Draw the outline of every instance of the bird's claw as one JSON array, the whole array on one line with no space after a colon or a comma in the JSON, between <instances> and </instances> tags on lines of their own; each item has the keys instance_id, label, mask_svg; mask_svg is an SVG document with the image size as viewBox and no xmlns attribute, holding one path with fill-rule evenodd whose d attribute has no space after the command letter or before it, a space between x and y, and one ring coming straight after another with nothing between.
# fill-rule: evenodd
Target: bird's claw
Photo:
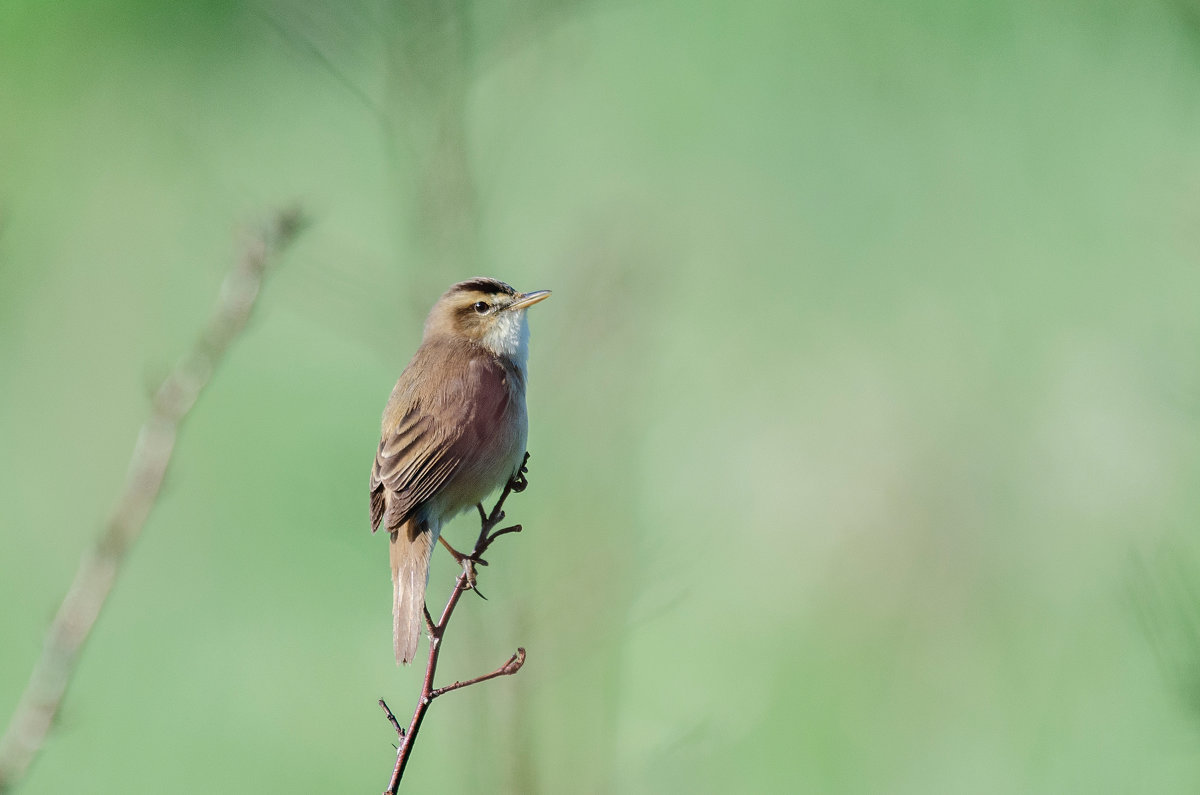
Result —
<instances>
[{"instance_id":1,"label":"bird's claw","mask_svg":"<svg viewBox=\"0 0 1200 795\"><path fill-rule=\"evenodd\" d=\"M477 577L476 566L487 566L490 564L485 559L469 555L465 555L460 557L458 561L462 567L468 589L477 590Z\"/></svg>"},{"instance_id":2,"label":"bird's claw","mask_svg":"<svg viewBox=\"0 0 1200 795\"><path fill-rule=\"evenodd\" d=\"M521 493L529 486L527 476L528 470L527 463L529 459L529 455L527 452L516 474L510 480L508 484L509 490L513 493Z\"/></svg>"},{"instance_id":3,"label":"bird's claw","mask_svg":"<svg viewBox=\"0 0 1200 795\"><path fill-rule=\"evenodd\" d=\"M464 556L459 561L462 567L466 583L468 588L472 589L476 588L477 577L475 567L475 560L468 556Z\"/></svg>"}]
</instances>

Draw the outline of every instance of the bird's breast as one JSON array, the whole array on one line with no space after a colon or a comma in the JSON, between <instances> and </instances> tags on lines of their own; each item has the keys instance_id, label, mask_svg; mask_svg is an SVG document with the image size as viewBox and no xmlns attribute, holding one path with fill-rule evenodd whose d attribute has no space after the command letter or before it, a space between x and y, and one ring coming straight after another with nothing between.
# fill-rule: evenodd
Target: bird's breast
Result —
<instances>
[{"instance_id":1,"label":"bird's breast","mask_svg":"<svg viewBox=\"0 0 1200 795\"><path fill-rule=\"evenodd\" d=\"M518 469L524 456L527 438L527 420L523 372L517 364L508 359L487 357L486 364L477 360L471 391L474 404L471 409L460 416L465 427L455 429L460 440L461 463L454 475L430 500L428 508L445 520L480 503L488 494L505 485Z\"/></svg>"}]
</instances>

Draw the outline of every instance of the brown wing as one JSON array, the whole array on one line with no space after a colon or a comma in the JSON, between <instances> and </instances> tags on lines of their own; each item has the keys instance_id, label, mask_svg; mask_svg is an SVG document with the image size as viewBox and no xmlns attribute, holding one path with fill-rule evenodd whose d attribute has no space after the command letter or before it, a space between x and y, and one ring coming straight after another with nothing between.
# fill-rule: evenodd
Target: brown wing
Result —
<instances>
[{"instance_id":1,"label":"brown wing","mask_svg":"<svg viewBox=\"0 0 1200 795\"><path fill-rule=\"evenodd\" d=\"M385 430L377 451L371 475L371 519L373 532L378 529L387 512L385 528L393 533L427 500L456 474L504 415L509 399L506 368L489 355L456 348L441 356L419 356L402 376L392 398L406 403L399 419L390 430ZM415 369L441 373L439 389L411 388L405 381ZM390 494L390 500L385 500L385 491Z\"/></svg>"}]
</instances>

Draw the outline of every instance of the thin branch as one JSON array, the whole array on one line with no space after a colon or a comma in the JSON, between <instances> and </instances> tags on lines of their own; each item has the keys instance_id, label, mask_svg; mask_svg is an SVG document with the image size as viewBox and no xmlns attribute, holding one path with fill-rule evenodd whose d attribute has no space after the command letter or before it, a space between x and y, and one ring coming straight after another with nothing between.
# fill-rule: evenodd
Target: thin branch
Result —
<instances>
[{"instance_id":1,"label":"thin branch","mask_svg":"<svg viewBox=\"0 0 1200 795\"><path fill-rule=\"evenodd\" d=\"M247 245L244 255L223 281L215 310L191 350L161 384L154 395L150 415L139 431L124 488L101 534L84 557L74 579L47 632L42 652L0 744L0 792L7 792L21 780L40 751L60 709L66 691L75 672L81 650L103 608L120 569L156 501L172 457L180 427L227 350L246 325L259 294L266 271L302 230L305 221L297 210L287 210L275 216L266 230Z\"/></svg>"},{"instance_id":2,"label":"thin branch","mask_svg":"<svg viewBox=\"0 0 1200 795\"><path fill-rule=\"evenodd\" d=\"M442 640L451 617L463 593L474 588L476 575L474 564L487 565L482 556L495 540L503 535L522 531L521 525L515 525L498 530L493 529L505 519L503 505L511 494L524 491L528 484L526 478L528 455L527 453L517 475L507 483L491 512L486 512L481 503L477 506L481 519L481 529L473 551L463 559L463 571L458 576L453 589L438 621L434 623L427 609L426 618L430 634L429 655L421 694L408 729L401 728L382 698L379 702L396 730L400 742L392 775L384 795L395 795L423 720L434 699L449 692L496 678L516 674L525 662L526 650L519 647L514 655L496 670L478 677L436 689L433 685L440 653Z\"/></svg>"},{"instance_id":3,"label":"thin branch","mask_svg":"<svg viewBox=\"0 0 1200 795\"><path fill-rule=\"evenodd\" d=\"M399 723L395 716L382 697L378 702L385 714L385 715L397 733L399 737L404 738L405 730Z\"/></svg>"},{"instance_id":4,"label":"thin branch","mask_svg":"<svg viewBox=\"0 0 1200 795\"><path fill-rule=\"evenodd\" d=\"M502 676L513 675L523 666L526 656L524 647L518 647L517 652L505 663L493 672L464 681L457 681L451 685L438 688L429 695L431 699L452 691Z\"/></svg>"}]
</instances>

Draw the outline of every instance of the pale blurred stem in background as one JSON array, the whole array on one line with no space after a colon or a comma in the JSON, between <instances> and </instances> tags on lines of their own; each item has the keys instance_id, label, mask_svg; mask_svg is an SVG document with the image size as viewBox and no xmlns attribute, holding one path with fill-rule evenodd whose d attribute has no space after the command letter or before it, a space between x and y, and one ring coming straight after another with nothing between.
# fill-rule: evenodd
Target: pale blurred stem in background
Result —
<instances>
[{"instance_id":1,"label":"pale blurred stem in background","mask_svg":"<svg viewBox=\"0 0 1200 795\"><path fill-rule=\"evenodd\" d=\"M430 296L439 294L446 284L468 275L486 272L488 264L481 235L485 206L472 160L469 108L472 87L497 61L531 45L586 5L587 0L518 0L499 6L474 0L366 0L362 3L338 5L336 14L323 17L307 6L274 1L264 13L267 22L299 51L314 59L339 85L365 107L379 130L398 206L406 210L395 226L404 236L396 242L405 262L412 313L423 317ZM377 48L382 48L381 64L362 61Z\"/></svg>"},{"instance_id":2,"label":"pale blurred stem in background","mask_svg":"<svg viewBox=\"0 0 1200 795\"><path fill-rule=\"evenodd\" d=\"M496 530L495 527L505 519L503 505L510 494L522 492L528 486L525 477L526 468L524 462L519 474L507 484L490 513L485 513L482 505L478 506L481 520L481 529L473 550L465 559L463 572L458 575L454 587L438 621L434 623L426 610L426 617L430 640L427 666L418 702L407 730L403 729L384 700L380 698L379 703L396 732L400 742L392 775L384 795L395 795L414 746L419 729L433 700L446 693L502 676L512 675L518 672L524 663L526 656L525 649L520 647L510 659L494 671L474 678L434 689L434 681L443 638L455 608L463 594L475 587L474 564L487 565L482 556L496 539L505 534L520 532L522 528L519 524Z\"/></svg>"},{"instance_id":3,"label":"pale blurred stem in background","mask_svg":"<svg viewBox=\"0 0 1200 795\"><path fill-rule=\"evenodd\" d=\"M451 274L479 273L481 211L475 178L471 167L467 123L468 92L476 70L472 23L473 3L468 0L449 2L411 2L403 0L388 3L385 16L384 71L384 113L392 122L382 131L403 130L404 140L384 140L386 148L401 147L408 160L408 175L397 174L397 188L409 194L399 200L412 208L403 227L420 260L409 267L415 313L422 313L426 296L439 293Z\"/></svg>"},{"instance_id":4,"label":"pale blurred stem in background","mask_svg":"<svg viewBox=\"0 0 1200 795\"><path fill-rule=\"evenodd\" d=\"M83 647L105 603L123 563L157 500L175 448L179 428L212 376L215 367L245 327L259 295L265 273L303 229L304 221L298 210L279 212L262 232L248 244L240 260L224 279L214 312L190 352L164 380L153 396L151 414L139 431L123 490L99 538L84 558L48 630L43 649L0 744L0 792L9 791L23 778L43 745L59 711Z\"/></svg>"}]
</instances>

